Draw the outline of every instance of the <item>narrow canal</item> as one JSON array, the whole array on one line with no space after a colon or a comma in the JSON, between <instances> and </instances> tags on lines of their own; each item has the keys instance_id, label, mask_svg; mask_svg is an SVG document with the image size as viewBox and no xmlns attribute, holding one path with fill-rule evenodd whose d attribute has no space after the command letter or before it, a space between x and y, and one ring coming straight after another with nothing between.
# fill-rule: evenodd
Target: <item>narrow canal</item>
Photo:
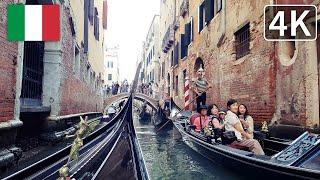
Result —
<instances>
[{"instance_id":1,"label":"narrow canal","mask_svg":"<svg viewBox=\"0 0 320 180\"><path fill-rule=\"evenodd\" d=\"M183 141L178 131L173 127L169 127L157 133L156 132L151 122L147 123L139 121L139 117L136 113L134 116L134 123L139 142L141 147L148 172L152 180L177 180L191 180L195 179L200 180L204 179L228 180L241 179L239 176L208 160L204 157L187 146Z\"/></svg>"}]
</instances>

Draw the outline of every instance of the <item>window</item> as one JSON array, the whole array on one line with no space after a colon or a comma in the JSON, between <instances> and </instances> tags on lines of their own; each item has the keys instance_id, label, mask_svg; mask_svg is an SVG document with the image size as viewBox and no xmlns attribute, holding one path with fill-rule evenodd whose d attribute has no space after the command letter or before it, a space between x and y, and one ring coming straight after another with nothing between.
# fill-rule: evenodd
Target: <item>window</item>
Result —
<instances>
[{"instance_id":1,"label":"window","mask_svg":"<svg viewBox=\"0 0 320 180\"><path fill-rule=\"evenodd\" d=\"M171 67L174 66L174 50L172 50L171 53Z\"/></svg>"},{"instance_id":2,"label":"window","mask_svg":"<svg viewBox=\"0 0 320 180\"><path fill-rule=\"evenodd\" d=\"M235 35L235 45L236 55L236 59L238 59L245 56L245 55L249 54L250 36L250 27L249 23L247 24L236 32L234 35Z\"/></svg>"},{"instance_id":3,"label":"window","mask_svg":"<svg viewBox=\"0 0 320 180\"><path fill-rule=\"evenodd\" d=\"M108 80L111 81L112 79L112 74L108 74Z\"/></svg>"},{"instance_id":4,"label":"window","mask_svg":"<svg viewBox=\"0 0 320 180\"><path fill-rule=\"evenodd\" d=\"M99 20L97 8L95 8L94 24L94 33L95 39L99 41Z\"/></svg>"},{"instance_id":5,"label":"window","mask_svg":"<svg viewBox=\"0 0 320 180\"><path fill-rule=\"evenodd\" d=\"M75 47L74 52L74 60L73 73L77 75L81 74L80 73L80 56L79 49L76 45Z\"/></svg>"},{"instance_id":6,"label":"window","mask_svg":"<svg viewBox=\"0 0 320 180\"><path fill-rule=\"evenodd\" d=\"M203 28L204 24L204 4L201 4L198 9L198 32L200 33Z\"/></svg>"},{"instance_id":7,"label":"window","mask_svg":"<svg viewBox=\"0 0 320 180\"><path fill-rule=\"evenodd\" d=\"M178 88L179 90L178 85L179 80L178 82L178 76L176 76L175 79L175 91L177 96L178 94Z\"/></svg>"},{"instance_id":8,"label":"window","mask_svg":"<svg viewBox=\"0 0 320 180\"><path fill-rule=\"evenodd\" d=\"M205 18L203 19L205 19L205 23L209 23L213 18L215 14L214 9L215 9L214 4L214 0L205 0L204 5L205 3L204 12L205 10L204 14Z\"/></svg>"},{"instance_id":9,"label":"window","mask_svg":"<svg viewBox=\"0 0 320 180\"><path fill-rule=\"evenodd\" d=\"M111 61L110 63L110 67L113 68L113 62Z\"/></svg>"},{"instance_id":10,"label":"window","mask_svg":"<svg viewBox=\"0 0 320 180\"><path fill-rule=\"evenodd\" d=\"M182 59L187 56L188 46L188 39L187 39L185 34L181 34L180 39L180 43L181 41L180 46L181 44L180 49L180 55L181 59Z\"/></svg>"},{"instance_id":11,"label":"window","mask_svg":"<svg viewBox=\"0 0 320 180\"><path fill-rule=\"evenodd\" d=\"M174 48L174 65L173 63L174 67L176 65L178 65L178 60L180 59L179 54L179 42L177 42L176 46Z\"/></svg>"},{"instance_id":12,"label":"window","mask_svg":"<svg viewBox=\"0 0 320 180\"><path fill-rule=\"evenodd\" d=\"M164 78L165 72L165 62L162 62L162 78Z\"/></svg>"}]
</instances>

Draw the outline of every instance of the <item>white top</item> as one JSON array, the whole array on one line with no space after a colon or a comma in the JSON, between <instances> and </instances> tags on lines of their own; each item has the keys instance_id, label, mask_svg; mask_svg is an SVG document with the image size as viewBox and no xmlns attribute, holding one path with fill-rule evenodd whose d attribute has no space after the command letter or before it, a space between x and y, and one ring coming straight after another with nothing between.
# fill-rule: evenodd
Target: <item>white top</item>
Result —
<instances>
[{"instance_id":1,"label":"white top","mask_svg":"<svg viewBox=\"0 0 320 180\"><path fill-rule=\"evenodd\" d=\"M242 140L242 136L240 132L234 128L234 126L236 123L240 123L240 125L241 125L240 119L239 119L237 115L229 110L228 112L227 110L227 113L225 117L225 130L228 131L234 131L236 136L238 140ZM242 126L240 126L241 128L242 128Z\"/></svg>"},{"instance_id":2,"label":"white top","mask_svg":"<svg viewBox=\"0 0 320 180\"><path fill-rule=\"evenodd\" d=\"M114 106L110 106L107 111L107 114L112 114L116 113L116 110Z\"/></svg>"}]
</instances>

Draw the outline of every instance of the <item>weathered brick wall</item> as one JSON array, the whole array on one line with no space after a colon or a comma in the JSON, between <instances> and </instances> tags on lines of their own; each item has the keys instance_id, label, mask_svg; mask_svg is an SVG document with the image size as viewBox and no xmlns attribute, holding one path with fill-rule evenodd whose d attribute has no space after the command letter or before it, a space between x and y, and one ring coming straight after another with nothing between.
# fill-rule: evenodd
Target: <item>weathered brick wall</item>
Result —
<instances>
[{"instance_id":1,"label":"weathered brick wall","mask_svg":"<svg viewBox=\"0 0 320 180\"><path fill-rule=\"evenodd\" d=\"M315 44L303 42L296 47L299 50L297 58L293 65L287 66L282 65L278 56L278 51L284 52L284 49L279 49L279 43L269 42L265 41L263 37L263 11L264 5L269 4L269 1L233 1L227 1L226 8L226 27L224 32L223 12L218 13L204 29L199 34L198 29L198 7L201 1L199 0L190 1L189 15L180 20L180 27L176 34L176 39L178 39L180 34L184 32L184 24L189 22L189 17L193 17L194 30L193 37L193 41L189 47L188 56L186 60L180 60L178 67L174 69L173 74L176 75L186 69L189 77L194 78L196 69L194 68L197 57L203 59L207 79L212 83L213 88L207 91L207 104L215 103L222 107L226 107L226 103L229 98L234 98L247 105L250 112L256 122L276 120L282 124L286 124L304 126L310 121L308 126L313 123L320 123L315 120L311 121L306 114L308 105L307 96L310 102L313 97L318 98L313 92L307 92L314 87L307 89L308 83L316 85L319 74L311 65L305 65L310 61L317 61L309 57L317 57ZM235 49L235 31L250 21L250 53L242 58L236 60ZM183 108L183 93L174 99ZM317 113L313 110L309 110L311 115ZM183 91L183 85L181 85L180 90ZM309 102L309 107L313 105Z\"/></svg>"},{"instance_id":2,"label":"weathered brick wall","mask_svg":"<svg viewBox=\"0 0 320 180\"><path fill-rule=\"evenodd\" d=\"M8 3L13 3L13 0L5 0L0 2L0 123L4 121L12 120L14 116L14 110L15 92L16 70L18 47L17 43L12 43L7 41L7 34L6 30L7 26L6 9Z\"/></svg>"},{"instance_id":3,"label":"weathered brick wall","mask_svg":"<svg viewBox=\"0 0 320 180\"><path fill-rule=\"evenodd\" d=\"M264 40L263 35L263 7L266 2L260 1L251 1L250 4L243 1L227 1L226 29L224 38L219 48L217 45L222 34L221 27L224 25L222 19L222 13L217 14L207 27L204 28L201 33L198 33L198 19L194 17L194 40L189 47L189 53L188 58L184 61L180 61L179 67L174 71L178 72L187 69L188 77L195 77L195 71L194 67L196 59L199 57L203 60L207 78L214 87L207 91L207 104L215 103L222 107L226 107L226 103L229 98L233 98L238 99L240 103L245 103L248 107L250 112L256 121L272 120L275 107L275 84L274 49L273 44ZM247 22L250 22L250 34L251 38L250 47L250 54L236 61L234 43L234 33ZM198 17L197 8L191 8L189 16ZM200 1L190 1L190 7L197 7ZM179 102L181 106L183 105L181 99ZM185 32L180 27L180 32ZM256 13L256 17L251 15Z\"/></svg>"},{"instance_id":4,"label":"weathered brick wall","mask_svg":"<svg viewBox=\"0 0 320 180\"><path fill-rule=\"evenodd\" d=\"M70 17L70 13L68 9L65 9L64 14L63 13L64 18L62 26L63 30L62 44L62 67L61 94L61 110L60 115L72 114L76 113L85 112L96 111L103 112L103 98L99 94L99 90L94 90L94 84L89 84L81 77L85 75L85 73L87 58L83 53L82 49L80 53L81 59L81 69L80 71L82 75L80 76L73 73L74 50L74 46L75 46L71 32L70 25L68 19Z\"/></svg>"}]
</instances>

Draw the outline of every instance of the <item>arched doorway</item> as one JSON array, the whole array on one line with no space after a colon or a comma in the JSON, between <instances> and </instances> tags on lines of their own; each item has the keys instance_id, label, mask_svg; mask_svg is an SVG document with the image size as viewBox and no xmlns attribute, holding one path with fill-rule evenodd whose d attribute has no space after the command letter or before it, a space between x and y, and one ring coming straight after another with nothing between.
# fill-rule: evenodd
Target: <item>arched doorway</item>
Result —
<instances>
[{"instance_id":1,"label":"arched doorway","mask_svg":"<svg viewBox=\"0 0 320 180\"><path fill-rule=\"evenodd\" d=\"M201 66L204 70L205 68L203 60L199 57L198 57L195 62L194 67L194 73L195 75L197 71Z\"/></svg>"}]
</instances>

